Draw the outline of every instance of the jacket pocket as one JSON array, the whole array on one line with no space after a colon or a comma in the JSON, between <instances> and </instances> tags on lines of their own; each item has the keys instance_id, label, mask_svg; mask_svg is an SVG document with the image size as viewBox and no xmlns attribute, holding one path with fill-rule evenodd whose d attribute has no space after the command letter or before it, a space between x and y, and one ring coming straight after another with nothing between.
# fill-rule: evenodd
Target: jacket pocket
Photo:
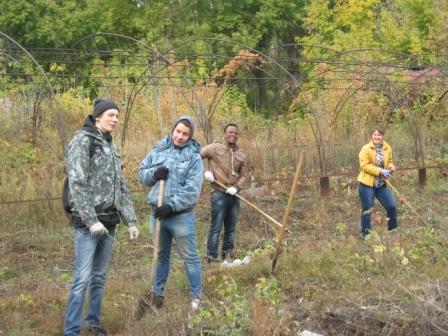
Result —
<instances>
[{"instance_id":1,"label":"jacket pocket","mask_svg":"<svg viewBox=\"0 0 448 336\"><path fill-rule=\"evenodd\" d=\"M244 162L245 158L245 154L239 151L235 151L233 155L234 161L234 168L235 172L239 175L240 169L242 166Z\"/></svg>"},{"instance_id":2,"label":"jacket pocket","mask_svg":"<svg viewBox=\"0 0 448 336\"><path fill-rule=\"evenodd\" d=\"M165 165L165 161L166 161L164 157L158 156L151 162L150 168L155 170L156 169L161 166L164 166L168 168L170 168L166 165Z\"/></svg>"},{"instance_id":3,"label":"jacket pocket","mask_svg":"<svg viewBox=\"0 0 448 336\"><path fill-rule=\"evenodd\" d=\"M184 161L179 163L178 162L177 167L178 181L180 185L185 185L187 179L189 166L190 161Z\"/></svg>"}]
</instances>

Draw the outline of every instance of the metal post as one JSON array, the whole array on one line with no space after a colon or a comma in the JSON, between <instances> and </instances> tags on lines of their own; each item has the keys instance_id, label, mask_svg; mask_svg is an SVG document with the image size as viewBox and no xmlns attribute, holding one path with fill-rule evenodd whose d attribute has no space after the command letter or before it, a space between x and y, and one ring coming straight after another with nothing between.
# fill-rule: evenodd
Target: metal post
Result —
<instances>
[{"instance_id":1,"label":"metal post","mask_svg":"<svg viewBox=\"0 0 448 336\"><path fill-rule=\"evenodd\" d=\"M424 188L426 185L426 168L422 167L424 168L419 168L418 170L419 186L420 188Z\"/></svg>"},{"instance_id":2,"label":"metal post","mask_svg":"<svg viewBox=\"0 0 448 336\"><path fill-rule=\"evenodd\" d=\"M321 177L320 178L320 194L322 197L326 197L329 196L330 193L329 178L328 176L323 176Z\"/></svg>"}]
</instances>

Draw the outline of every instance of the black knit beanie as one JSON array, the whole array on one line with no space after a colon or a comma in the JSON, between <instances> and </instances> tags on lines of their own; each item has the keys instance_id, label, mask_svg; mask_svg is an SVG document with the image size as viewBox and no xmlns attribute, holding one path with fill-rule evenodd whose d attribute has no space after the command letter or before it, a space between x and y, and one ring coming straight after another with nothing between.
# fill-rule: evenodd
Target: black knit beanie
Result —
<instances>
[{"instance_id":1,"label":"black knit beanie","mask_svg":"<svg viewBox=\"0 0 448 336\"><path fill-rule=\"evenodd\" d=\"M94 106L92 115L93 119L97 118L98 117L104 112L110 109L115 109L119 111L119 109L116 103L111 100L103 99L96 99L94 103Z\"/></svg>"}]
</instances>

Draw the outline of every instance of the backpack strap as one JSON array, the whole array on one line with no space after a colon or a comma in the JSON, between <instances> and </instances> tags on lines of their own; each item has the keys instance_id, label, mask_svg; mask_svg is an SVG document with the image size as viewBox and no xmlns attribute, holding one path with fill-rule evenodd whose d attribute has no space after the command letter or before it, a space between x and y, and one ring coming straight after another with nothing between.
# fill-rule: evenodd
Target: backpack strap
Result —
<instances>
[{"instance_id":1,"label":"backpack strap","mask_svg":"<svg viewBox=\"0 0 448 336\"><path fill-rule=\"evenodd\" d=\"M62 195L62 203L64 210L67 215L71 215L72 214L71 209L69 202L69 184L68 177L67 175L64 181ZM93 156L95 152L95 147L100 146L100 145L96 138L90 135L86 134L90 139L89 138L90 143L89 150L89 158L90 160Z\"/></svg>"},{"instance_id":2,"label":"backpack strap","mask_svg":"<svg viewBox=\"0 0 448 336\"><path fill-rule=\"evenodd\" d=\"M93 136L86 134L86 136L90 138L89 156L90 160L93 157L95 150L96 147L100 146L100 144L98 140Z\"/></svg>"}]
</instances>

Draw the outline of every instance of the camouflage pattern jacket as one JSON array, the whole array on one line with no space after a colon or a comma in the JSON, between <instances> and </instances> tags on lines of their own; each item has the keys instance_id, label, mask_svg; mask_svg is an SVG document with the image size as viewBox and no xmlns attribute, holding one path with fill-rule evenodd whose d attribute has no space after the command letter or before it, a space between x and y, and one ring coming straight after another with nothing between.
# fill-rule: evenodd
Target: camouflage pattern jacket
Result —
<instances>
[{"instance_id":1,"label":"camouflage pattern jacket","mask_svg":"<svg viewBox=\"0 0 448 336\"><path fill-rule=\"evenodd\" d=\"M168 135L157 144L153 148L141 163L140 168L140 181L151 188L148 198L148 202L153 206L157 206L159 187L159 181L154 180L153 175L156 169L161 166L167 167L169 171L168 177L165 185L164 200L163 204L168 204L173 208L174 212L188 211L194 208L196 204L200 194L202 183L203 166L200 154L200 146L194 139L190 139L187 143L182 146L176 147L173 142L170 135Z\"/></svg>"},{"instance_id":2,"label":"camouflage pattern jacket","mask_svg":"<svg viewBox=\"0 0 448 336\"><path fill-rule=\"evenodd\" d=\"M83 224L89 227L98 221L98 216L118 213L125 224L129 226L135 226L136 218L133 206L121 169L121 161L120 156L114 144L105 139L96 128L87 129L85 127L76 133L66 149L65 159L69 182L69 202L74 215L81 218ZM91 141L95 141L95 150L91 158L89 153Z\"/></svg>"}]
</instances>

